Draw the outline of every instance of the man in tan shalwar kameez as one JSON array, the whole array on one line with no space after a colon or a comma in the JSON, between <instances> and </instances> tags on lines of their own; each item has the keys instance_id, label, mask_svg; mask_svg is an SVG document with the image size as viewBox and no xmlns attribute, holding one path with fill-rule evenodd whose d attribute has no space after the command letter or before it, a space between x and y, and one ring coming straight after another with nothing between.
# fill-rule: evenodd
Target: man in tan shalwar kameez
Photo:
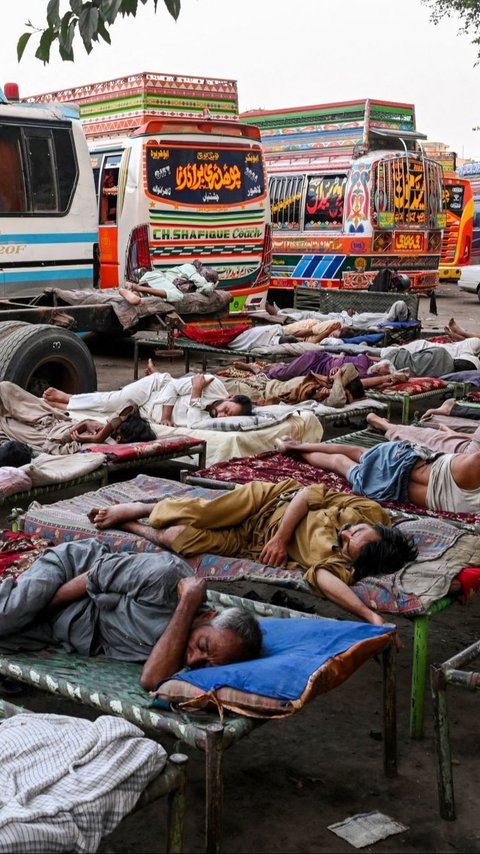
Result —
<instances>
[{"instance_id":1,"label":"man in tan shalwar kameez","mask_svg":"<svg viewBox=\"0 0 480 854\"><path fill-rule=\"evenodd\" d=\"M263 482L248 483L211 500L194 498L166 498L154 506L140 502L90 510L89 519L99 528L121 528L143 536L158 545L185 556L207 553L237 556L257 560L265 564L303 570L307 581L315 592L323 594L351 613L373 624L383 624L382 618L364 605L347 586L364 575L395 571L415 557L416 551L410 540L391 526L390 518L380 505L366 498L334 492L321 485L304 487L295 480L289 479L275 484ZM137 521L148 516L148 525Z\"/></svg>"}]
</instances>

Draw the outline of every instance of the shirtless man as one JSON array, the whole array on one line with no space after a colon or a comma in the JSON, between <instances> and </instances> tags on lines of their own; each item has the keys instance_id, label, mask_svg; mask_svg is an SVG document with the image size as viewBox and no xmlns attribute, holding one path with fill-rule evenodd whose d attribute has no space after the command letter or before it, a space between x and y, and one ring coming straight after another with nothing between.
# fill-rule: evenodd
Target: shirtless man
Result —
<instances>
[{"instance_id":1,"label":"shirtless man","mask_svg":"<svg viewBox=\"0 0 480 854\"><path fill-rule=\"evenodd\" d=\"M356 495L364 495L378 501L408 501L412 504L434 510L473 513L480 513L480 453L440 454L435 457L428 450L404 441L382 443L367 450L361 446L321 443L301 443L287 437L276 441L276 446L281 453L299 453L305 461L327 472L333 472L346 478Z\"/></svg>"}]
</instances>

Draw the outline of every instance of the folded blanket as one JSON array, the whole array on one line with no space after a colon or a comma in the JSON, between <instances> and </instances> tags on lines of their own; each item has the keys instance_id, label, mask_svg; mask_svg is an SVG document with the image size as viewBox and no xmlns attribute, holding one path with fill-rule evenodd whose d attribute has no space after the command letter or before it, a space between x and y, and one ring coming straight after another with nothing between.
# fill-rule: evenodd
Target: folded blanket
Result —
<instances>
[{"instance_id":1,"label":"folded blanket","mask_svg":"<svg viewBox=\"0 0 480 854\"><path fill-rule=\"evenodd\" d=\"M67 716L28 713L17 715L0 723L0 850L5 854L34 851L38 854L56 852L96 852L102 836L112 831L126 814L131 811L146 785L162 771L166 760L166 753L162 746L144 737L140 729L124 720L111 716L101 716L94 722Z\"/></svg>"}]
</instances>

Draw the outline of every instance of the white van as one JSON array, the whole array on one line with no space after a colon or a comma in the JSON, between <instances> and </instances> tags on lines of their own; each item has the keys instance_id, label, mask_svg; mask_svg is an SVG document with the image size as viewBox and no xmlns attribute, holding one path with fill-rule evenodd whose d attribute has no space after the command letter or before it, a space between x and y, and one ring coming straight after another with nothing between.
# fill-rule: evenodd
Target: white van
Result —
<instances>
[{"instance_id":1,"label":"white van","mask_svg":"<svg viewBox=\"0 0 480 854\"><path fill-rule=\"evenodd\" d=\"M458 282L459 288L463 291L475 293L480 301L480 264L473 265L462 267L461 277Z\"/></svg>"}]
</instances>

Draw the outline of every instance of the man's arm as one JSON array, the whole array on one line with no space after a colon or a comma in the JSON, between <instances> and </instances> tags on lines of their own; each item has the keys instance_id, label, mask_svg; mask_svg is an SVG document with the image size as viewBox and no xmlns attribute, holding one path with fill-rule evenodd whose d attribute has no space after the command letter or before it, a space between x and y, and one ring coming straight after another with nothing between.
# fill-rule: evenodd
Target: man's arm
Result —
<instances>
[{"instance_id":1,"label":"man's arm","mask_svg":"<svg viewBox=\"0 0 480 854\"><path fill-rule=\"evenodd\" d=\"M105 425L88 419L78 423L70 432L70 438L80 443L102 443L114 432L114 426L110 420Z\"/></svg>"},{"instance_id":2,"label":"man's arm","mask_svg":"<svg viewBox=\"0 0 480 854\"><path fill-rule=\"evenodd\" d=\"M172 405L168 405L164 404L162 408L162 412L159 424L166 426L174 426L173 416L173 412L174 406Z\"/></svg>"},{"instance_id":3,"label":"man's arm","mask_svg":"<svg viewBox=\"0 0 480 854\"><path fill-rule=\"evenodd\" d=\"M306 515L309 509L308 498L309 487L305 487L296 494L289 504L286 510L275 535L266 543L260 555L260 562L274 566L286 566L288 559L288 545L292 538L294 532L299 523Z\"/></svg>"},{"instance_id":4,"label":"man's arm","mask_svg":"<svg viewBox=\"0 0 480 854\"><path fill-rule=\"evenodd\" d=\"M189 637L198 609L205 599L206 593L206 586L204 580L192 577L187 577L180 580L177 586L179 601L175 611L166 629L156 643L144 666L140 680L140 685L149 690L153 690L159 682L177 672L182 667Z\"/></svg>"},{"instance_id":5,"label":"man's arm","mask_svg":"<svg viewBox=\"0 0 480 854\"><path fill-rule=\"evenodd\" d=\"M87 571L62 585L56 592L44 610L45 616L50 616L63 609L73 602L81 599L87 597Z\"/></svg>"},{"instance_id":6,"label":"man's arm","mask_svg":"<svg viewBox=\"0 0 480 854\"><path fill-rule=\"evenodd\" d=\"M332 602L348 612L373 625L383 625L385 622L381 616L368 608L356 595L347 584L333 573L326 569L318 568L315 574L317 586L321 593Z\"/></svg>"}]
</instances>

